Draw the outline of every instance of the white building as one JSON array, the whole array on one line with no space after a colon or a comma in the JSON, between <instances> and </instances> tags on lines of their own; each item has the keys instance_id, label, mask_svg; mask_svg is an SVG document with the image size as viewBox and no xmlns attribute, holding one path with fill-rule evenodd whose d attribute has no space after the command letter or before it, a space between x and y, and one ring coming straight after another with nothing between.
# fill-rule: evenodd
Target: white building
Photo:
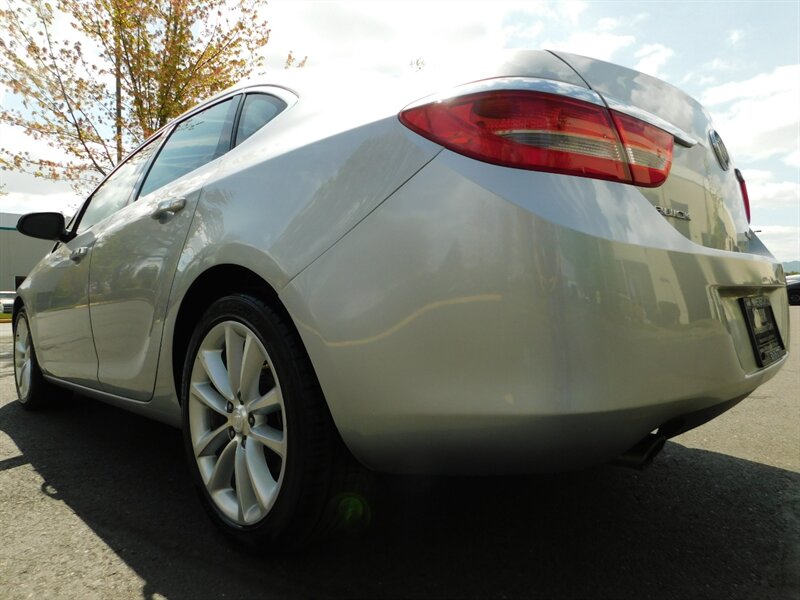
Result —
<instances>
[{"instance_id":1,"label":"white building","mask_svg":"<svg viewBox=\"0 0 800 600\"><path fill-rule=\"evenodd\" d=\"M11 291L15 290L41 258L47 254L54 245L54 241L40 240L22 235L16 229L17 221L21 215L6 213L0 213L0 291Z\"/></svg>"}]
</instances>

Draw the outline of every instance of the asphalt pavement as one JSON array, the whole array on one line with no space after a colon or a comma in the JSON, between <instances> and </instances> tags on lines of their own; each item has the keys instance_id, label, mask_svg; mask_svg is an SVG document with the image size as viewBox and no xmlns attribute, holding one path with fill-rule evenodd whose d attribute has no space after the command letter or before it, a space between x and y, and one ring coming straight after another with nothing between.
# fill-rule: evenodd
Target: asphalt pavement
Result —
<instances>
[{"instance_id":1,"label":"asphalt pavement","mask_svg":"<svg viewBox=\"0 0 800 600\"><path fill-rule=\"evenodd\" d=\"M371 498L373 519L366 531L322 544L298 555L276 549L262 555L234 548L215 531L196 498L188 477L178 431L97 402L65 393L52 409L34 414L25 412L15 403L9 325L0 325L0 599L21 598L171 598L467 598L800 599L800 307L792 307L792 358L779 375L736 407L709 424L671 440L650 468L642 472L607 466L562 475L484 478L378 477Z\"/></svg>"}]
</instances>

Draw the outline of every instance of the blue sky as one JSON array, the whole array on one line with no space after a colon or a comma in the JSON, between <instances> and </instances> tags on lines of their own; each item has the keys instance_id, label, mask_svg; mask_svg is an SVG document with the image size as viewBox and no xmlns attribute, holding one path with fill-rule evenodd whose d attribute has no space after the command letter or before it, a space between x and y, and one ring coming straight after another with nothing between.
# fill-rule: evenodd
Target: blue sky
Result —
<instances>
[{"instance_id":1,"label":"blue sky","mask_svg":"<svg viewBox=\"0 0 800 600\"><path fill-rule=\"evenodd\" d=\"M265 15L272 34L267 51L269 68L280 68L287 51L309 56L309 64L321 67L350 63L387 72L407 70L412 59L421 58L431 67L443 56L461 52L467 56L505 48L546 48L570 51L622 64L657 76L687 91L706 105L735 162L747 179L752 203L753 227L781 261L800 260L800 2L487 2L415 0L402 1L305 2L293 0L271 0ZM68 187L3 172L0 179L10 194L0 199L0 210L17 210L29 204L55 206L78 202ZM3 145L13 142L44 153L45 149L6 127L0 129Z\"/></svg>"}]
</instances>

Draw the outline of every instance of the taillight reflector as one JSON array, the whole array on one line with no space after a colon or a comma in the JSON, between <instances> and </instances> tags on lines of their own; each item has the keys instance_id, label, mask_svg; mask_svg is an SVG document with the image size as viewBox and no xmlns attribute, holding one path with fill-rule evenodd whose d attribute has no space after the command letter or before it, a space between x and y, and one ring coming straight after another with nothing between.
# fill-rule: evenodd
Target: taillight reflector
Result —
<instances>
[{"instance_id":1,"label":"taillight reflector","mask_svg":"<svg viewBox=\"0 0 800 600\"><path fill-rule=\"evenodd\" d=\"M451 150L479 160L504 166L610 180L650 187L658 186L666 179L672 163L673 139L667 132L637 119L589 102L547 93L519 90L498 90L471 94L413 107L402 111L399 116L402 123L419 134Z\"/></svg>"},{"instance_id":2,"label":"taillight reflector","mask_svg":"<svg viewBox=\"0 0 800 600\"><path fill-rule=\"evenodd\" d=\"M748 194L745 180L740 170L738 168L734 170L735 174L740 186L741 193L748 223L752 222L751 221L751 214L749 198Z\"/></svg>"}]
</instances>

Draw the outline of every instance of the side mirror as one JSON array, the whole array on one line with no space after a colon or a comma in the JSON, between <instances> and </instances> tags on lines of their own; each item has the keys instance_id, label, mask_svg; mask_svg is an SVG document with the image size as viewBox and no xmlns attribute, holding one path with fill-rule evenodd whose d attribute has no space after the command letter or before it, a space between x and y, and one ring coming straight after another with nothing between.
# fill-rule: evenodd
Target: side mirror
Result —
<instances>
[{"instance_id":1,"label":"side mirror","mask_svg":"<svg viewBox=\"0 0 800 600\"><path fill-rule=\"evenodd\" d=\"M40 213L32 213L24 215L19 219L16 227L18 231L24 235L40 239L59 241L65 242L72 238L67 232L65 228L65 221L63 215L57 212L44 212Z\"/></svg>"}]
</instances>

